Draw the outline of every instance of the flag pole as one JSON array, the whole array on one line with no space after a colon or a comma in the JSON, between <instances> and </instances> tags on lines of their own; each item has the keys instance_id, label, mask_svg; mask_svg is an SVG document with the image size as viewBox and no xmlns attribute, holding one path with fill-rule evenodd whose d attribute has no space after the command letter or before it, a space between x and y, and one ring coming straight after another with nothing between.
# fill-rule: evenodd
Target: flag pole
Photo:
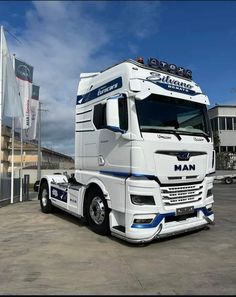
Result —
<instances>
[{"instance_id":1,"label":"flag pole","mask_svg":"<svg viewBox=\"0 0 236 297\"><path fill-rule=\"evenodd\" d=\"M2 109L3 91L3 26L1 26L0 37L1 41L0 42L0 63L1 67L0 72L0 196L1 194L1 188L2 182L1 184L2 176Z\"/></svg>"},{"instance_id":2,"label":"flag pole","mask_svg":"<svg viewBox=\"0 0 236 297\"><path fill-rule=\"evenodd\" d=\"M21 121L20 134L20 176L19 174L20 182L20 201L21 203L23 199L22 198L22 153L23 155L22 151L23 153L22 140L22 123ZM13 68L15 71L15 54L13 54Z\"/></svg>"},{"instance_id":3,"label":"flag pole","mask_svg":"<svg viewBox=\"0 0 236 297\"><path fill-rule=\"evenodd\" d=\"M38 112L38 155L37 172L37 180L40 180L41 178L41 104L43 103L39 102L38 109L39 107Z\"/></svg>"},{"instance_id":4,"label":"flag pole","mask_svg":"<svg viewBox=\"0 0 236 297\"><path fill-rule=\"evenodd\" d=\"M12 117L12 150L11 167L11 203L15 202L14 201L14 142L15 134L14 132L15 128L15 124L14 117ZM13 69L15 69L15 55L13 55Z\"/></svg>"},{"instance_id":5,"label":"flag pole","mask_svg":"<svg viewBox=\"0 0 236 297\"><path fill-rule=\"evenodd\" d=\"M20 122L20 127L21 125L20 130L20 177L19 175L20 179L20 202L24 201L23 200L22 186L23 188L22 181L22 170L23 164L22 166L23 162L23 138L22 119ZM15 71L15 54L13 54L13 67Z\"/></svg>"},{"instance_id":6,"label":"flag pole","mask_svg":"<svg viewBox=\"0 0 236 297\"><path fill-rule=\"evenodd\" d=\"M21 152L20 171L20 201L21 203L23 199L21 198L23 198L22 195L22 175L23 171L22 173L23 167L23 137L22 133L23 134L22 126L21 124L20 132L21 142L21 146L20 150Z\"/></svg>"},{"instance_id":7,"label":"flag pole","mask_svg":"<svg viewBox=\"0 0 236 297\"><path fill-rule=\"evenodd\" d=\"M14 122L14 117L12 117L12 150L11 167L11 203L15 202L14 201L14 136L15 138L14 131L15 127Z\"/></svg>"}]
</instances>

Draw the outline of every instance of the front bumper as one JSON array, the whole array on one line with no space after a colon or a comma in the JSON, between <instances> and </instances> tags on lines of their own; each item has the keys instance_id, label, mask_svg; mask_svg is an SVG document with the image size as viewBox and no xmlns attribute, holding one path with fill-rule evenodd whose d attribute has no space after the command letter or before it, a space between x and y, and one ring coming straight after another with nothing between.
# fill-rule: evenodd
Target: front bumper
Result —
<instances>
[{"instance_id":1,"label":"front bumper","mask_svg":"<svg viewBox=\"0 0 236 297\"><path fill-rule=\"evenodd\" d=\"M192 202L175 205L165 205L161 197L160 186L155 181L147 180L140 181L142 180L133 180L127 181L126 213L125 226L125 232L124 236L121 234L117 234L130 242L148 242L154 239L173 235L186 232L193 230L200 229L209 224L213 224L214 220L214 214L212 210L213 196L207 197L207 192L210 187L212 187L212 183L210 179L209 180L205 179L203 183L203 188L202 199L196 202ZM154 197L156 205L154 206L149 205L141 206L133 205L129 199L130 194L151 195ZM176 208L187 207L188 206L194 206L194 216L190 216L180 220L178 216L176 216ZM139 224L134 224L134 218L139 219L152 219L151 223Z\"/></svg>"}]
</instances>

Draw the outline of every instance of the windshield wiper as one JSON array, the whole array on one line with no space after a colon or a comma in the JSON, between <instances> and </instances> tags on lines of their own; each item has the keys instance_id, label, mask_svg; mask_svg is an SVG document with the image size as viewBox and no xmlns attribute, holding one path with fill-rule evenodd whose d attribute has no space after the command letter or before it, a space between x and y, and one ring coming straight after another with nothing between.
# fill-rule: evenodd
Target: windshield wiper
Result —
<instances>
[{"instance_id":1,"label":"windshield wiper","mask_svg":"<svg viewBox=\"0 0 236 297\"><path fill-rule=\"evenodd\" d=\"M192 131L194 132L186 131L181 131L179 130L180 133L188 135L200 136L204 137L207 141L207 142L211 141L209 140L210 136L208 134L203 131L201 132L196 132Z\"/></svg>"},{"instance_id":2,"label":"windshield wiper","mask_svg":"<svg viewBox=\"0 0 236 297\"><path fill-rule=\"evenodd\" d=\"M210 137L207 133L203 132L196 132L192 134L198 136L203 136L207 141L207 142L211 141L209 139Z\"/></svg>"},{"instance_id":3,"label":"windshield wiper","mask_svg":"<svg viewBox=\"0 0 236 297\"><path fill-rule=\"evenodd\" d=\"M141 128L141 131L144 132L156 132L161 133L172 134L176 136L179 141L182 139L180 135L179 134L176 130L166 129L161 129L149 127L150 128Z\"/></svg>"}]
</instances>

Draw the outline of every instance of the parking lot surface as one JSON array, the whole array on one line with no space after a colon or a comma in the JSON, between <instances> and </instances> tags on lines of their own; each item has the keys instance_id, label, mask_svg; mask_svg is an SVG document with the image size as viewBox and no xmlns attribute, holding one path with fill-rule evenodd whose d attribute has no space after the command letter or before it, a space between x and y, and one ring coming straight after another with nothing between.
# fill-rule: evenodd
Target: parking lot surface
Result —
<instances>
[{"instance_id":1,"label":"parking lot surface","mask_svg":"<svg viewBox=\"0 0 236 297\"><path fill-rule=\"evenodd\" d=\"M61 211L53 214L43 214L40 209L39 201L35 198L30 201L10 205L0 208L0 294L22 294L27 295L42 294L61 294L65 295L94 294L205 294L236 294L236 183L231 185L216 184L214 189L215 199L214 207L216 224L208 230L203 230L163 240L158 240L146 245L139 246L126 243L113 237L103 237L94 233L78 219Z\"/></svg>"}]
</instances>

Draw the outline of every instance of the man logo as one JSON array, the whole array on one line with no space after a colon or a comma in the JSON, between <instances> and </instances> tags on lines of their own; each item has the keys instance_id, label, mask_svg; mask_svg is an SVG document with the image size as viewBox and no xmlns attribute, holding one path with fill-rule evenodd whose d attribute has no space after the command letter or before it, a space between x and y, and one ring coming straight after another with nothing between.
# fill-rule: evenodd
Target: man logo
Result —
<instances>
[{"instance_id":1,"label":"man logo","mask_svg":"<svg viewBox=\"0 0 236 297\"><path fill-rule=\"evenodd\" d=\"M195 169L195 164L188 164L190 165L185 164L183 165L174 165L174 170L177 171L194 171Z\"/></svg>"},{"instance_id":2,"label":"man logo","mask_svg":"<svg viewBox=\"0 0 236 297\"><path fill-rule=\"evenodd\" d=\"M190 157L191 156L189 152L179 152L177 156L178 160L180 161L184 160L188 161Z\"/></svg>"}]
</instances>

